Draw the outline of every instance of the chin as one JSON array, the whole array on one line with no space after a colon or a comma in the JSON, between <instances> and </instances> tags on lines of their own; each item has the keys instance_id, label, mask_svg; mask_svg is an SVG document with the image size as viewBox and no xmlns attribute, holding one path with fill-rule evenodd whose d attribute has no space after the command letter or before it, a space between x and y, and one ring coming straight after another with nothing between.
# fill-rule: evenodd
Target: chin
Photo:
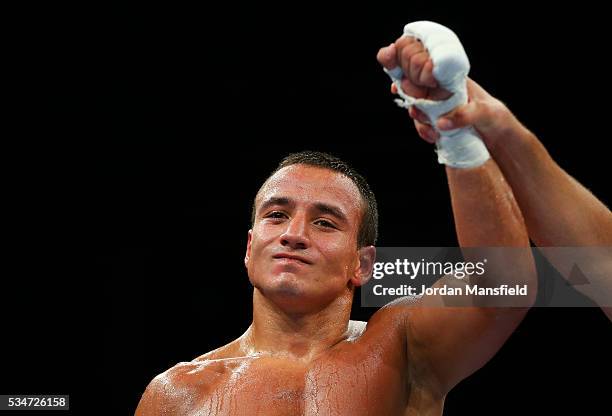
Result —
<instances>
[{"instance_id":1,"label":"chin","mask_svg":"<svg viewBox=\"0 0 612 416\"><path fill-rule=\"evenodd\" d=\"M292 274L287 274L283 273L275 276L269 276L264 282L260 281L253 285L264 295L264 297L283 310L290 312L294 312L298 313L307 311L311 309L318 303L316 296L313 296L300 278Z\"/></svg>"},{"instance_id":2,"label":"chin","mask_svg":"<svg viewBox=\"0 0 612 416\"><path fill-rule=\"evenodd\" d=\"M300 278L292 273L283 273L272 277L270 282L264 288L267 293L283 296L294 297L302 297L306 295L303 283Z\"/></svg>"}]
</instances>

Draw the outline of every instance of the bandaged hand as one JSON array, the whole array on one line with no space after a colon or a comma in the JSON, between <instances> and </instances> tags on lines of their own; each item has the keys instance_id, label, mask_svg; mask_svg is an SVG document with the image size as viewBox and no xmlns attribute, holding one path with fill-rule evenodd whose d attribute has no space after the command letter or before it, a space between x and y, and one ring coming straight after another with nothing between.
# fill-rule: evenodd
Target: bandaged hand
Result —
<instances>
[{"instance_id":1,"label":"bandaged hand","mask_svg":"<svg viewBox=\"0 0 612 416\"><path fill-rule=\"evenodd\" d=\"M503 121L502 114L509 113L503 104L492 97L466 76L469 71L469 61L456 35L446 28L433 22L416 22L406 25L404 35L388 46L380 49L377 58L392 79L392 93L400 95L401 99L395 101L402 107L408 108L419 134L425 140L438 146L438 162L454 167L466 168L479 166L488 160L490 156L481 138L489 145L490 131L495 136L496 125Z\"/></svg>"}]
</instances>

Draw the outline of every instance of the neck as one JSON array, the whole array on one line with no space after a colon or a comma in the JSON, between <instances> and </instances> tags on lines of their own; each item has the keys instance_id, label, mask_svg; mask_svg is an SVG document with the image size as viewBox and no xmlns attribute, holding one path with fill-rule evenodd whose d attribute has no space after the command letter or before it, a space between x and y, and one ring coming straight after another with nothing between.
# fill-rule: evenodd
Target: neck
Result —
<instances>
[{"instance_id":1,"label":"neck","mask_svg":"<svg viewBox=\"0 0 612 416\"><path fill-rule=\"evenodd\" d=\"M310 361L323 351L327 350L348 337L352 292L347 295L338 298L321 310L305 313L291 313L283 310L262 295L263 294L255 287L253 298L253 322L241 339L242 348L247 355L262 353L266 354L285 355L295 359Z\"/></svg>"}]
</instances>

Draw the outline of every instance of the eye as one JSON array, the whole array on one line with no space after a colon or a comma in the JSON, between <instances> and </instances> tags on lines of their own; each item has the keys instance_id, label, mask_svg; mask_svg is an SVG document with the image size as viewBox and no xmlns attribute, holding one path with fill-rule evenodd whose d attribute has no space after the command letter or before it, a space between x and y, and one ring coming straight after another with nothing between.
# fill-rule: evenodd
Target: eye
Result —
<instances>
[{"instance_id":1,"label":"eye","mask_svg":"<svg viewBox=\"0 0 612 416\"><path fill-rule=\"evenodd\" d=\"M336 228L334 224L324 219L320 219L315 221L315 224L318 225L328 228Z\"/></svg>"},{"instance_id":2,"label":"eye","mask_svg":"<svg viewBox=\"0 0 612 416\"><path fill-rule=\"evenodd\" d=\"M264 216L264 218L280 219L287 218L287 216L285 213L278 211L273 211Z\"/></svg>"}]
</instances>

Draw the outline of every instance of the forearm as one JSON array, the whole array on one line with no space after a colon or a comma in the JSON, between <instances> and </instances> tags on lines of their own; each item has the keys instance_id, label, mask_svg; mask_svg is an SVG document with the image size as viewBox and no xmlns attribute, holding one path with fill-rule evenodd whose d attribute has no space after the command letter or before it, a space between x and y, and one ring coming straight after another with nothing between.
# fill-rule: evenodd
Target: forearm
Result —
<instances>
[{"instance_id":1,"label":"forearm","mask_svg":"<svg viewBox=\"0 0 612 416\"><path fill-rule=\"evenodd\" d=\"M491 154L498 164L513 191L525 219L529 236L554 267L569 280L576 266L588 282L580 282L575 288L588 296L601 306L612 306L612 252L612 212L583 186L568 174L553 160L537 137L514 119L514 125L496 145L491 147ZM608 315L612 318L612 311L604 309ZM552 247L575 247L566 249L556 249Z\"/></svg>"},{"instance_id":2,"label":"forearm","mask_svg":"<svg viewBox=\"0 0 612 416\"><path fill-rule=\"evenodd\" d=\"M495 161L489 160L480 167L466 169L446 168L457 235L461 247L479 247L478 253L486 254L489 258L485 276L478 278L479 286L495 287L502 284L515 285L528 285L529 297L520 300L520 306L528 306L534 301L537 288L537 280L527 232L522 215L509 185L505 180ZM509 303L496 303L498 299L487 299L492 305L517 305L515 300ZM506 249L495 249L495 247L505 247Z\"/></svg>"},{"instance_id":3,"label":"forearm","mask_svg":"<svg viewBox=\"0 0 612 416\"><path fill-rule=\"evenodd\" d=\"M524 217L529 235L537 246L595 246L612 245L612 214L607 207L555 163L537 137L517 121L513 120L514 125L496 145L490 148L492 156L498 164L513 192Z\"/></svg>"},{"instance_id":4,"label":"forearm","mask_svg":"<svg viewBox=\"0 0 612 416\"><path fill-rule=\"evenodd\" d=\"M515 200L511 189L494 160L490 160L479 167L466 169L446 168L455 223L459 244L463 247L529 247L529 241L523 218Z\"/></svg>"}]
</instances>

